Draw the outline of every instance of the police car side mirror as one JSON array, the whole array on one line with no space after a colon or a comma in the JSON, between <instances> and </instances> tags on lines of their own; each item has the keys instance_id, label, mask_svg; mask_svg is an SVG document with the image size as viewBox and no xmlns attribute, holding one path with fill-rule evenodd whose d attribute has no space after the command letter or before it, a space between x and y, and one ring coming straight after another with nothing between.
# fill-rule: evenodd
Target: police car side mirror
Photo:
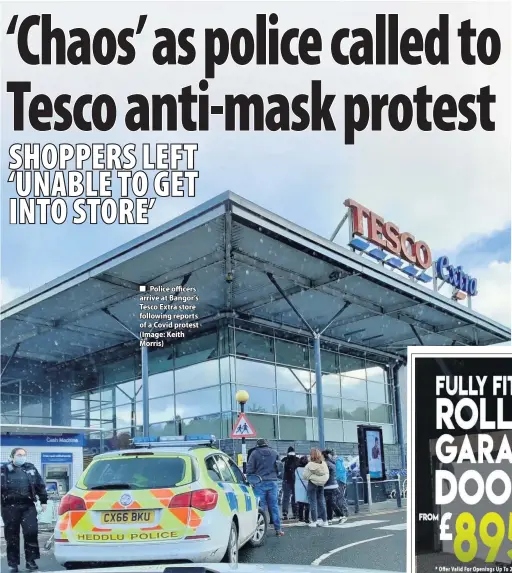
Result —
<instances>
[{"instance_id":1,"label":"police car side mirror","mask_svg":"<svg viewBox=\"0 0 512 573\"><path fill-rule=\"evenodd\" d=\"M251 475L246 477L247 481L250 485L254 487L256 485L257 485L263 481L262 478L258 475Z\"/></svg>"}]
</instances>

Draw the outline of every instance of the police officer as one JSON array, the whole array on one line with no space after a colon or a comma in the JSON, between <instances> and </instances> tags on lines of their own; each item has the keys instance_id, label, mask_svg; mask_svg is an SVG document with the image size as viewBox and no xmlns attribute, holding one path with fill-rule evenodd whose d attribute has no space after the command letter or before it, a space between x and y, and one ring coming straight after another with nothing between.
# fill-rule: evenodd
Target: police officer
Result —
<instances>
[{"instance_id":1,"label":"police officer","mask_svg":"<svg viewBox=\"0 0 512 573\"><path fill-rule=\"evenodd\" d=\"M38 539L38 530L37 511L34 503L38 497L44 511L46 509L47 495L45 484L40 474L32 463L27 462L27 452L22 448L13 448L9 462L1 465L1 514L4 525L4 532L7 548L7 560L11 573L17 573L20 562L20 525L23 531L26 563L28 571L36 571L38 567L35 560L40 558Z\"/></svg>"}]
</instances>

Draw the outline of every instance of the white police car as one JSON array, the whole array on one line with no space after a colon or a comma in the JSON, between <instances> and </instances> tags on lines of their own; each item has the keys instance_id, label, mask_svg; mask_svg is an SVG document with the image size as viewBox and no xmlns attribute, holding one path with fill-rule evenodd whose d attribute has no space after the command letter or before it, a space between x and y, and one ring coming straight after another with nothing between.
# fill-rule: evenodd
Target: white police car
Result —
<instances>
[{"instance_id":1,"label":"white police car","mask_svg":"<svg viewBox=\"0 0 512 573\"><path fill-rule=\"evenodd\" d=\"M247 544L256 547L264 543L267 527L265 515L260 511L253 489L231 458L213 446L214 436L188 436L183 439L135 438L133 449L110 452L96 456L75 485L61 501L54 537L56 561L68 568L74 568L80 563L171 561L208 562L238 562L238 549Z\"/></svg>"}]
</instances>

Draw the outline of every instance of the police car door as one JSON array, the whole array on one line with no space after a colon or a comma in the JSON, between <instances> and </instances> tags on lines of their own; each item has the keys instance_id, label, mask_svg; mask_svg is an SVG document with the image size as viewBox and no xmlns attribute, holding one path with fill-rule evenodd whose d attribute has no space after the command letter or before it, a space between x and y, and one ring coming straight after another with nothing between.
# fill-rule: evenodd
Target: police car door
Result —
<instances>
[{"instance_id":1,"label":"police car door","mask_svg":"<svg viewBox=\"0 0 512 573\"><path fill-rule=\"evenodd\" d=\"M227 458L227 461L232 472L235 478L235 480L244 496L245 500L245 515L247 518L247 525L249 532L249 537L252 537L257 525L258 509L253 488L244 477L242 472L240 469L231 458Z\"/></svg>"},{"instance_id":2,"label":"police car door","mask_svg":"<svg viewBox=\"0 0 512 573\"><path fill-rule=\"evenodd\" d=\"M222 486L225 491L232 511L238 515L240 529L239 533L240 541L245 542L252 534L250 519L250 513L247 509L245 494L242 490L229 466L229 458L221 454L215 454L216 464L222 478Z\"/></svg>"}]
</instances>

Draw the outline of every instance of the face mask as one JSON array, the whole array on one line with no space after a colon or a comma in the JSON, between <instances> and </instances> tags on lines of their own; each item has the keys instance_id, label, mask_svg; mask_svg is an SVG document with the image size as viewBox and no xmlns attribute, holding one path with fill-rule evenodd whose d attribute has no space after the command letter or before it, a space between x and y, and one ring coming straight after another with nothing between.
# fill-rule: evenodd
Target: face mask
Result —
<instances>
[{"instance_id":1,"label":"face mask","mask_svg":"<svg viewBox=\"0 0 512 573\"><path fill-rule=\"evenodd\" d=\"M15 456L13 461L16 466L21 466L25 464L27 459L26 456Z\"/></svg>"}]
</instances>

